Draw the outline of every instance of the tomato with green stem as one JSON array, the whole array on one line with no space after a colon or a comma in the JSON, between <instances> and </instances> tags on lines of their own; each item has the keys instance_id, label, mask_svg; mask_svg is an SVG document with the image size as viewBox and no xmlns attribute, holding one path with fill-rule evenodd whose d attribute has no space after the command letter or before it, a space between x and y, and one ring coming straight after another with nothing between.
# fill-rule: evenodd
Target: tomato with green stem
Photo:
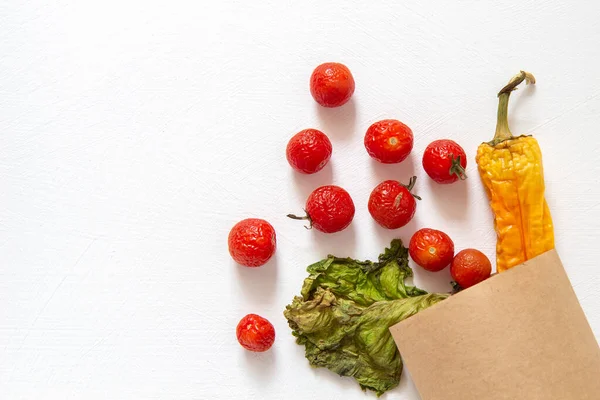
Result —
<instances>
[{"instance_id":1,"label":"tomato with green stem","mask_svg":"<svg viewBox=\"0 0 600 400\"><path fill-rule=\"evenodd\" d=\"M457 143L449 139L435 140L426 147L423 157L422 162L424 169L431 179L438 183L445 184L449 184L459 180L463 180L467 178L465 171L467 164L466 154L463 148Z\"/></svg>"},{"instance_id":2,"label":"tomato with green stem","mask_svg":"<svg viewBox=\"0 0 600 400\"><path fill-rule=\"evenodd\" d=\"M387 229L396 229L406 225L413 218L416 211L416 199L420 200L421 198L411 192L416 182L416 176L412 176L407 186L395 180L387 180L381 183L374 188L370 196L368 204L368 209L371 215L378 224Z\"/></svg>"}]
</instances>

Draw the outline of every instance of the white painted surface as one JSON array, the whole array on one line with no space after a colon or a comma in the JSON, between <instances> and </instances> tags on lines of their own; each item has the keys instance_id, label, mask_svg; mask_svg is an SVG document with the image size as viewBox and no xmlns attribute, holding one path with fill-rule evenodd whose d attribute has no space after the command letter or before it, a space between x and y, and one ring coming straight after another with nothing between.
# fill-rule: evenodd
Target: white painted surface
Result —
<instances>
[{"instance_id":1,"label":"white painted surface","mask_svg":"<svg viewBox=\"0 0 600 400\"><path fill-rule=\"evenodd\" d=\"M280 1L5 1L0 4L0 393L2 399L315 399L367 399L354 382L309 367L290 333L281 311L300 289L305 266L331 252L361 258L376 257L395 235L407 240L416 227L429 226L446 230L459 248L478 247L493 257L494 239L491 217L473 161L476 146L494 133L497 90L519 69L530 69L538 79L538 87L518 90L511 103L513 132L535 134L544 150L548 197L555 221L558 247L593 330L600 337L599 267L600 199L600 56L599 3L591 1L412 1ZM309 191L326 182L347 187L358 209L353 226L339 235L324 236L284 217L290 211L299 212ZM417 191L422 197L414 223L395 233L376 228L365 207L370 190L383 178L407 179L414 171L419 177ZM233 223L250 215L269 219L278 231L277 259L259 270L236 267L227 254L226 237ZM362 146L363 133L373 121L396 117L412 127L417 138L412 158L397 167L372 163ZM431 184L420 167L420 154L431 140L447 136L464 145L469 157L469 181L444 187ZM333 141L334 153L330 166L316 176L297 176L285 162L284 149L290 135L308 126L323 129ZM308 79L313 67L324 61L341 61L350 67L358 84L352 102L340 109L319 109L308 93ZM271 319L278 332L272 351L258 356L241 350L233 332L240 317L252 311ZM415 282L430 290L445 290L449 274L430 275L418 270ZM407 377L388 399L418 399L415 388Z\"/></svg>"}]
</instances>

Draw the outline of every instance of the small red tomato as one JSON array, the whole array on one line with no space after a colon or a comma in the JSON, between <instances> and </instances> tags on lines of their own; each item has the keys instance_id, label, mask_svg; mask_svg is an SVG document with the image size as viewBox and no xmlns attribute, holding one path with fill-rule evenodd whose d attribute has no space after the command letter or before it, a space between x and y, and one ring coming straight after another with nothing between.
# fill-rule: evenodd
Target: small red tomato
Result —
<instances>
[{"instance_id":1,"label":"small red tomato","mask_svg":"<svg viewBox=\"0 0 600 400\"><path fill-rule=\"evenodd\" d=\"M235 261L240 264L249 267L258 267L264 265L273 255L276 249L276 234L274 228L266 221L262 219L249 218L239 222L231 229L228 239L228 245L230 254Z\"/></svg>"},{"instance_id":2,"label":"small red tomato","mask_svg":"<svg viewBox=\"0 0 600 400\"><path fill-rule=\"evenodd\" d=\"M302 173L311 174L318 172L326 165L330 158L332 153L332 146L330 141L324 133L315 129L305 129L293 136L288 143L286 151L287 160L294 169Z\"/></svg>"},{"instance_id":3,"label":"small red tomato","mask_svg":"<svg viewBox=\"0 0 600 400\"><path fill-rule=\"evenodd\" d=\"M393 119L387 119L376 122L369 127L364 138L364 144L369 155L376 160L382 163L398 163L406 159L410 153L413 147L413 134L411 129L400 121Z\"/></svg>"},{"instance_id":4,"label":"small red tomato","mask_svg":"<svg viewBox=\"0 0 600 400\"><path fill-rule=\"evenodd\" d=\"M355 212L355 207L353 201L348 192L339 186L331 185L316 188L309 196L307 200L305 209L307 216L301 217L292 214L288 214L289 218L309 221L309 228L313 227L318 230L325 233L332 233L340 231L349 226L353 219Z\"/></svg>"},{"instance_id":5,"label":"small red tomato","mask_svg":"<svg viewBox=\"0 0 600 400\"><path fill-rule=\"evenodd\" d=\"M453 279L461 288L468 288L490 277L491 273L491 263L485 254L475 249L465 249L456 254L452 262L450 271Z\"/></svg>"},{"instance_id":6,"label":"small red tomato","mask_svg":"<svg viewBox=\"0 0 600 400\"><path fill-rule=\"evenodd\" d=\"M248 350L256 352L263 352L269 349L273 345L275 338L275 331L273 326L267 319L255 314L248 314L239 321L236 330L236 336L241 346Z\"/></svg>"},{"instance_id":7,"label":"small red tomato","mask_svg":"<svg viewBox=\"0 0 600 400\"><path fill-rule=\"evenodd\" d=\"M415 198L420 199L419 197L411 193L411 191L416 181L416 176L413 176L410 180L408 185L401 184L400 182L393 180L386 180L375 187L370 196L368 204L368 208L370 213L377 223L388 229L397 229L407 224L414 216L416 209L416 203Z\"/></svg>"},{"instance_id":8,"label":"small red tomato","mask_svg":"<svg viewBox=\"0 0 600 400\"><path fill-rule=\"evenodd\" d=\"M312 96L318 104L324 107L337 107L347 103L354 92L355 88L355 82L350 70L344 65L339 63L327 62L316 67L311 76L310 81L310 91Z\"/></svg>"},{"instance_id":9,"label":"small red tomato","mask_svg":"<svg viewBox=\"0 0 600 400\"><path fill-rule=\"evenodd\" d=\"M455 182L459 179L463 180L467 178L465 171L467 160L465 152L463 148L455 142L451 140L444 139L434 141L428 145L424 153L422 163L427 174L436 182L443 184L447 184Z\"/></svg>"},{"instance_id":10,"label":"small red tomato","mask_svg":"<svg viewBox=\"0 0 600 400\"><path fill-rule=\"evenodd\" d=\"M454 255L454 244L450 237L445 233L438 230L427 228L423 228L414 233L409 244L409 254L416 264L429 271L435 272L440 271L446 267L452 262Z\"/></svg>"}]
</instances>

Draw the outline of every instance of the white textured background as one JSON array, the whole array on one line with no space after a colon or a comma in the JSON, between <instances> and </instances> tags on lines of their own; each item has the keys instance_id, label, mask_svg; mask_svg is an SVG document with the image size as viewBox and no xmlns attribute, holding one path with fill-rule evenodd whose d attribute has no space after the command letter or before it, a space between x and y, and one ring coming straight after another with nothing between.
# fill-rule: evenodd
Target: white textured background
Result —
<instances>
[{"instance_id":1,"label":"white textured background","mask_svg":"<svg viewBox=\"0 0 600 400\"><path fill-rule=\"evenodd\" d=\"M600 338L600 245L600 54L599 1L506 1L357 1L94 1L0 1L0 399L365 399L355 382L310 368L290 334L281 310L300 289L305 266L331 253L361 258L376 257L395 235L407 240L417 227L438 227L452 235L457 248L478 247L492 257L495 242L490 212L482 191L473 160L477 145L494 134L497 91L521 68L535 73L538 87L518 90L511 100L511 122L514 133L532 133L539 139L545 159L547 194L556 225L557 246L595 334ZM328 237L285 218L286 212L300 212L308 192L326 182L345 186L354 198L358 213L350 229ZM376 227L365 209L369 191L385 177L406 180L414 172L421 178L416 189L422 197L414 223L393 233ZM277 258L258 270L237 267L227 255L226 238L231 225L248 216L267 218L278 232ZM393 167L371 162L361 143L366 127L381 118L398 118L413 128L416 145L411 159ZM459 141L468 152L468 182L442 187L430 183L419 165L423 148L432 140L445 137ZM330 166L315 176L297 176L283 157L287 139L307 126L321 129L331 137L335 151ZM352 101L341 109L319 109L309 95L308 80L313 67L328 60L346 63L355 75L356 91ZM250 311L271 319L278 335L273 350L258 356L241 350L234 336L237 320ZM447 271L434 276L417 269L415 282L430 290L444 290L449 279ZM387 399L419 399L408 378Z\"/></svg>"}]
</instances>

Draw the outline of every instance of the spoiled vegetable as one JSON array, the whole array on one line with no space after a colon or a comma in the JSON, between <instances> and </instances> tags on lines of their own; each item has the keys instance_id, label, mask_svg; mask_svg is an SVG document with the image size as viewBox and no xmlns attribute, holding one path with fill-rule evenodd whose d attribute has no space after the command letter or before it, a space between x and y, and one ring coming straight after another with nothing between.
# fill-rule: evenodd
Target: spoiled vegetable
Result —
<instances>
[{"instance_id":1,"label":"spoiled vegetable","mask_svg":"<svg viewBox=\"0 0 600 400\"><path fill-rule=\"evenodd\" d=\"M536 139L531 136L513 136L508 124L508 103L511 92L521 83L534 84L536 79L529 72L521 71L498 93L499 103L498 107L496 133L492 140L479 146L476 157L480 175L494 215L497 238L497 271L502 272L538 255L554 248L554 235L553 224L549 208L544 195L545 189L541 150Z\"/></svg>"},{"instance_id":2,"label":"spoiled vegetable","mask_svg":"<svg viewBox=\"0 0 600 400\"><path fill-rule=\"evenodd\" d=\"M293 335L297 337L297 343L305 346L305 355L312 366L327 368L341 376L354 377L363 390L368 389L380 395L398 385L402 370L402 360L388 328L393 325L446 298L448 294L429 294L423 290L406 284L406 279L412 276L412 270L408 265L408 251L397 238L379 257L377 262L355 260L331 256L307 267L309 275L304 281L300 296L296 296L284 311Z\"/></svg>"}]
</instances>

